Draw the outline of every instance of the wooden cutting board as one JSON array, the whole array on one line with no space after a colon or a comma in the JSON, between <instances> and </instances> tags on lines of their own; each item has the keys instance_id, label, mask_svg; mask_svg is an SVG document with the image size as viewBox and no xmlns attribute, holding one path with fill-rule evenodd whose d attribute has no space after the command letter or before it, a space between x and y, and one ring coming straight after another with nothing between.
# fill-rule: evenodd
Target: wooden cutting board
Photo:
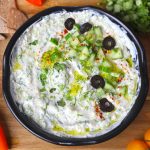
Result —
<instances>
[{"instance_id":1,"label":"wooden cutting board","mask_svg":"<svg viewBox=\"0 0 150 150\"><path fill-rule=\"evenodd\" d=\"M2 93L2 88L0 91L0 122L5 126L5 130L9 145L10 149L11 150L65 150L71 150L69 149L76 150L125 150L127 144L130 140L138 138L142 140L144 132L149 128L150 128L150 91L149 93L143 108L139 115L138 116L129 127L116 137L106 142L99 144L88 146L81 146L73 147L59 146L52 144L50 144L42 140L41 140L30 133L19 124L10 112L4 101L4 99ZM74 1L66 0L47 0L45 4L41 7L36 7L30 4L24 0L17 0L18 7L29 16L29 17L46 8L54 6L70 6L89 5L93 5L95 6L99 0L72 0ZM150 35L139 35L139 37L144 46L146 51L148 68L150 71ZM2 61L3 53L8 42L9 42L10 38L9 36L7 39L8 40L0 41L0 57L1 63ZM2 79L2 63L0 65L0 79L1 77ZM2 83L1 78L0 82L2 86Z\"/></svg>"}]
</instances>

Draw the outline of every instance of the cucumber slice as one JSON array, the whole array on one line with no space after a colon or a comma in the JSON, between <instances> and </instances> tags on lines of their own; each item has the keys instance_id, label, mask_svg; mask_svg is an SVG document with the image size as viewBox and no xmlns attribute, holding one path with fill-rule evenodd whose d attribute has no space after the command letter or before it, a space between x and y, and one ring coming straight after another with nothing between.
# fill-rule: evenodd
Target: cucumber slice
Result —
<instances>
[{"instance_id":1,"label":"cucumber slice","mask_svg":"<svg viewBox=\"0 0 150 150\"><path fill-rule=\"evenodd\" d=\"M85 39L84 35L79 35L78 38L81 43L84 41L85 41Z\"/></svg>"},{"instance_id":2,"label":"cucumber slice","mask_svg":"<svg viewBox=\"0 0 150 150\"><path fill-rule=\"evenodd\" d=\"M82 46L84 47L81 47L81 53L86 54L84 55L89 55L89 51L87 47L86 46Z\"/></svg>"},{"instance_id":3,"label":"cucumber slice","mask_svg":"<svg viewBox=\"0 0 150 150\"><path fill-rule=\"evenodd\" d=\"M70 45L75 48L78 47L76 46L80 44L80 41L77 39L79 38L72 38L70 41Z\"/></svg>"},{"instance_id":4,"label":"cucumber slice","mask_svg":"<svg viewBox=\"0 0 150 150\"><path fill-rule=\"evenodd\" d=\"M96 96L100 98L105 95L105 93L103 89L101 88L100 88L96 90Z\"/></svg>"},{"instance_id":5,"label":"cucumber slice","mask_svg":"<svg viewBox=\"0 0 150 150\"><path fill-rule=\"evenodd\" d=\"M95 27L93 28L95 35L96 33L96 39L98 40L102 40L103 38L103 36L102 31L100 27Z\"/></svg>"},{"instance_id":6,"label":"cucumber slice","mask_svg":"<svg viewBox=\"0 0 150 150\"><path fill-rule=\"evenodd\" d=\"M73 33L74 38L75 37L78 37L79 36L79 32L77 31Z\"/></svg>"},{"instance_id":7,"label":"cucumber slice","mask_svg":"<svg viewBox=\"0 0 150 150\"><path fill-rule=\"evenodd\" d=\"M96 57L100 59L103 59L105 56L101 48L99 48L97 52L97 53Z\"/></svg>"},{"instance_id":8,"label":"cucumber slice","mask_svg":"<svg viewBox=\"0 0 150 150\"><path fill-rule=\"evenodd\" d=\"M95 58L95 54L91 54L89 60L89 61L94 62Z\"/></svg>"},{"instance_id":9,"label":"cucumber slice","mask_svg":"<svg viewBox=\"0 0 150 150\"><path fill-rule=\"evenodd\" d=\"M101 71L100 74L104 79L114 87L118 86L117 85L117 82L118 78L111 76L110 73L105 72Z\"/></svg>"},{"instance_id":10,"label":"cucumber slice","mask_svg":"<svg viewBox=\"0 0 150 150\"><path fill-rule=\"evenodd\" d=\"M126 85L121 87L119 92L127 99L129 98L128 91L128 86Z\"/></svg>"},{"instance_id":11,"label":"cucumber slice","mask_svg":"<svg viewBox=\"0 0 150 150\"><path fill-rule=\"evenodd\" d=\"M92 29L90 31L86 32L85 37L88 43L93 44L94 43L96 39L96 35Z\"/></svg>"},{"instance_id":12,"label":"cucumber slice","mask_svg":"<svg viewBox=\"0 0 150 150\"><path fill-rule=\"evenodd\" d=\"M87 46L81 46L83 47L79 47L80 54L79 57L80 60L84 60L88 58L89 54L90 54Z\"/></svg>"},{"instance_id":13,"label":"cucumber slice","mask_svg":"<svg viewBox=\"0 0 150 150\"><path fill-rule=\"evenodd\" d=\"M72 36L69 32L65 37L66 40L69 40Z\"/></svg>"},{"instance_id":14,"label":"cucumber slice","mask_svg":"<svg viewBox=\"0 0 150 150\"><path fill-rule=\"evenodd\" d=\"M105 55L111 59L115 60L116 59L122 59L123 57L122 50L119 48L114 48L116 49L109 50L107 54Z\"/></svg>"},{"instance_id":15,"label":"cucumber slice","mask_svg":"<svg viewBox=\"0 0 150 150\"><path fill-rule=\"evenodd\" d=\"M133 67L133 61L131 55L130 57L125 60L128 62L128 63L130 67Z\"/></svg>"},{"instance_id":16,"label":"cucumber slice","mask_svg":"<svg viewBox=\"0 0 150 150\"><path fill-rule=\"evenodd\" d=\"M58 40L55 38L51 38L50 41L52 44L56 46L57 44L58 46Z\"/></svg>"},{"instance_id":17,"label":"cucumber slice","mask_svg":"<svg viewBox=\"0 0 150 150\"><path fill-rule=\"evenodd\" d=\"M105 82L105 87L104 88L106 92L113 91L114 91L114 87L110 84L107 82Z\"/></svg>"},{"instance_id":18,"label":"cucumber slice","mask_svg":"<svg viewBox=\"0 0 150 150\"><path fill-rule=\"evenodd\" d=\"M82 53L79 55L79 59L81 60L83 60L87 59L87 56Z\"/></svg>"},{"instance_id":19,"label":"cucumber slice","mask_svg":"<svg viewBox=\"0 0 150 150\"><path fill-rule=\"evenodd\" d=\"M75 57L77 53L76 52L74 49L72 49L68 52L68 56L71 57Z\"/></svg>"}]
</instances>

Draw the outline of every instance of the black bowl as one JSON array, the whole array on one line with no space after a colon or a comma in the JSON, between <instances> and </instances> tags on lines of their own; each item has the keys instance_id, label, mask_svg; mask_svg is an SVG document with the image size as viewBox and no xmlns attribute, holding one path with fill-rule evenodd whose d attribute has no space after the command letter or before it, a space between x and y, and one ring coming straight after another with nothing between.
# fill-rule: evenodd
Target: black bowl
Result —
<instances>
[{"instance_id":1,"label":"black bowl","mask_svg":"<svg viewBox=\"0 0 150 150\"><path fill-rule=\"evenodd\" d=\"M19 122L28 130L33 134L42 139L49 142L62 145L83 145L99 143L107 140L117 135L125 129L135 118L141 109L144 103L148 90L148 79L146 62L145 53L143 47L133 33L122 22L110 14L98 8L89 6L84 6L86 7L55 7L47 9L37 14L31 18L23 25L18 29L11 39L5 51L3 61L3 91L4 97L8 106L12 113ZM109 132L100 136L89 138L71 138L59 137L53 134L47 132L41 129L38 125L19 110L17 105L13 99L10 90L10 68L11 52L13 48L13 47L17 40L28 27L35 22L39 20L44 16L48 15L52 13L61 11L65 10L69 12L88 10L93 10L101 14L105 15L112 21L117 24L127 32L127 34L131 41L133 41L137 49L137 58L139 61L139 67L141 79L141 85L140 90L138 96L134 105L128 114L121 123L121 124Z\"/></svg>"}]
</instances>

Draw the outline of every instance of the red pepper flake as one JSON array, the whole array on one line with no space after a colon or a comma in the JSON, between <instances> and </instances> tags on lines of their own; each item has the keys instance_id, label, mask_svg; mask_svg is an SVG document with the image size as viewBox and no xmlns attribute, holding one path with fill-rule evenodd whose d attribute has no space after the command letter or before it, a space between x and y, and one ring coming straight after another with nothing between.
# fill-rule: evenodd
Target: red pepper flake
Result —
<instances>
[{"instance_id":1,"label":"red pepper flake","mask_svg":"<svg viewBox=\"0 0 150 150\"><path fill-rule=\"evenodd\" d=\"M122 96L120 92L119 96L121 97Z\"/></svg>"},{"instance_id":2,"label":"red pepper flake","mask_svg":"<svg viewBox=\"0 0 150 150\"><path fill-rule=\"evenodd\" d=\"M123 78L121 76L119 79L118 77L118 82L121 82Z\"/></svg>"},{"instance_id":3,"label":"red pepper flake","mask_svg":"<svg viewBox=\"0 0 150 150\"><path fill-rule=\"evenodd\" d=\"M95 106L95 111L97 116L101 118L100 119L104 120L106 118L104 118L102 113L98 105L98 103L97 105L95 101L95 105L94 108Z\"/></svg>"},{"instance_id":4,"label":"red pepper flake","mask_svg":"<svg viewBox=\"0 0 150 150\"><path fill-rule=\"evenodd\" d=\"M64 29L64 35L68 33L68 30L66 29Z\"/></svg>"},{"instance_id":5,"label":"red pepper flake","mask_svg":"<svg viewBox=\"0 0 150 150\"><path fill-rule=\"evenodd\" d=\"M81 43L80 46L86 46L86 44Z\"/></svg>"}]
</instances>

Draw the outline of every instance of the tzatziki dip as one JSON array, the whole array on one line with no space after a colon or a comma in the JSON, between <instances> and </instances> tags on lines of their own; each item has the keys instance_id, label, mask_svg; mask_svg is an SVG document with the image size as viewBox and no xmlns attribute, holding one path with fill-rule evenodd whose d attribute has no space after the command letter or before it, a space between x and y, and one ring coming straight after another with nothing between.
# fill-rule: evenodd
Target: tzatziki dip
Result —
<instances>
[{"instance_id":1,"label":"tzatziki dip","mask_svg":"<svg viewBox=\"0 0 150 150\"><path fill-rule=\"evenodd\" d=\"M90 10L82 10L84 11L72 12L68 12L64 11L48 15L43 17L26 29L26 30L17 41L12 51L10 83L11 93L21 112L25 113L30 119L35 121L41 128L50 133L52 133L58 136L69 137L92 137L104 134L119 126L122 121L128 114L135 102L140 85L139 63L136 57L136 48L134 44L127 35L126 31L112 21L106 16Z\"/></svg>"}]
</instances>

